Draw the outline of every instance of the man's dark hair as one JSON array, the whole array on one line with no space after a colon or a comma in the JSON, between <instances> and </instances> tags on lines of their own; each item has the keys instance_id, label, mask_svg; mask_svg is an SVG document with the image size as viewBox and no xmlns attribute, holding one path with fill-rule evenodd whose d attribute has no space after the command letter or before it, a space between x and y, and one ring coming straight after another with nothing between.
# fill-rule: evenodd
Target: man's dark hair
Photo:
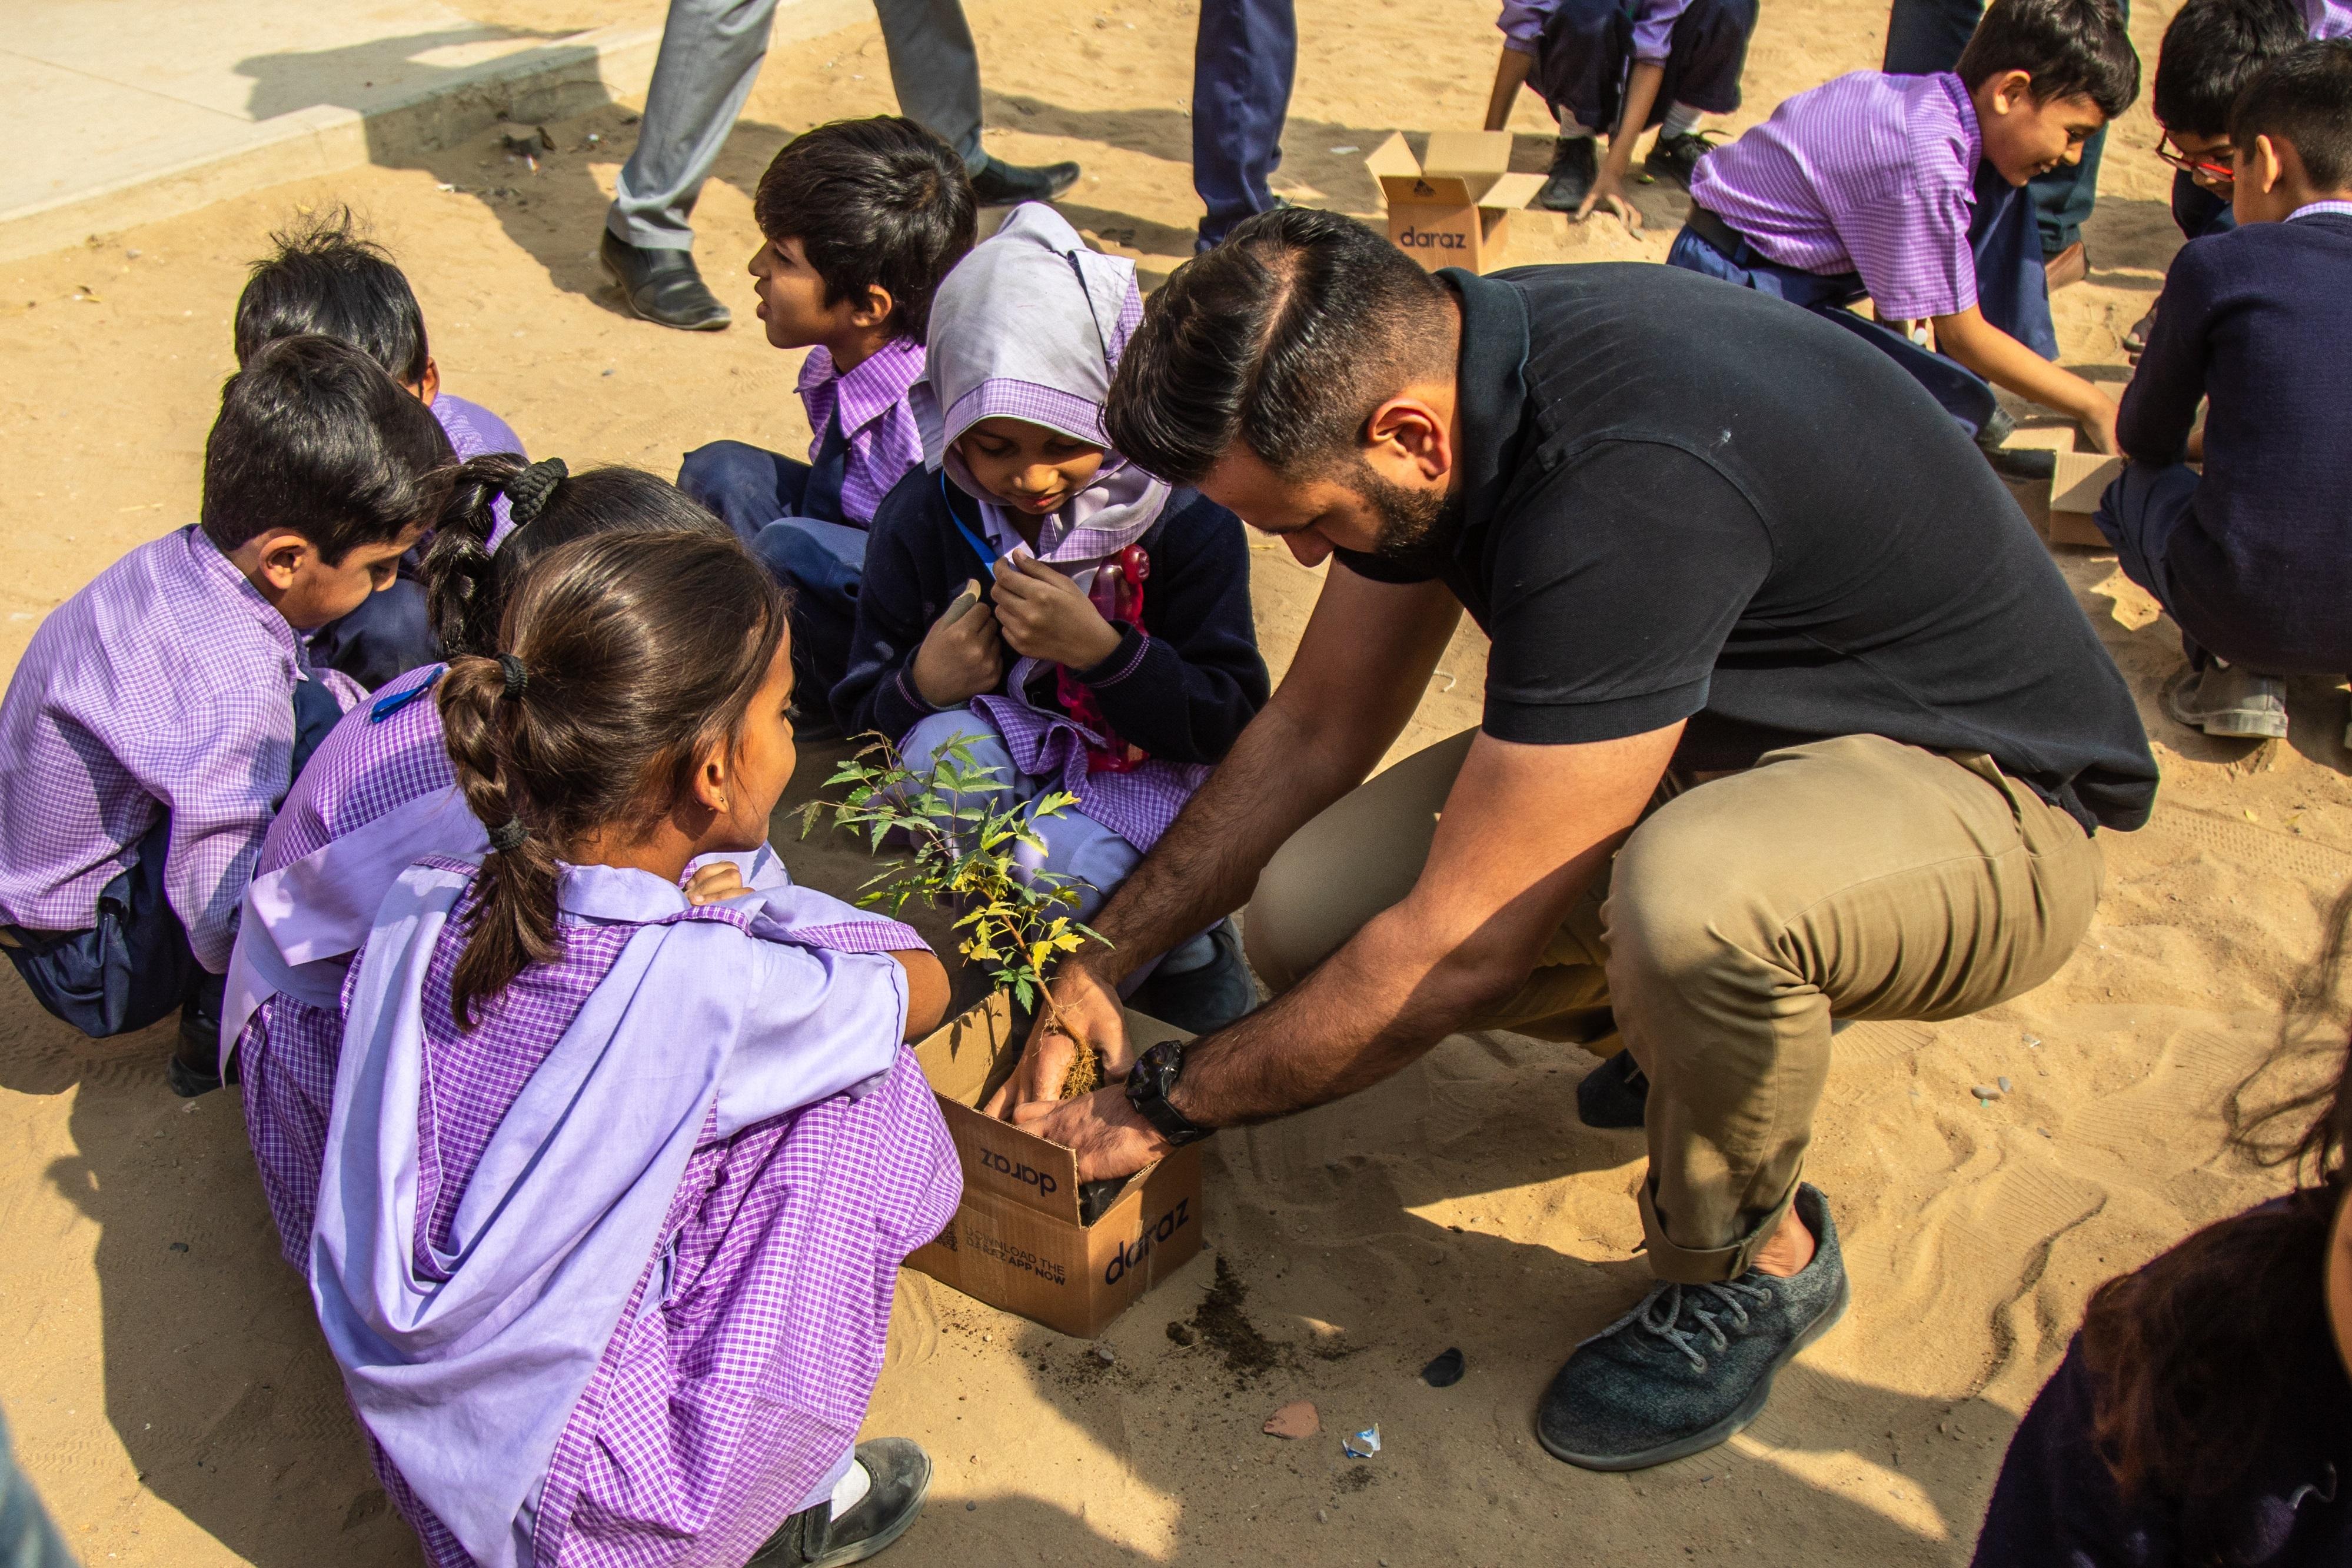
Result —
<instances>
[{"instance_id":1,"label":"man's dark hair","mask_svg":"<svg viewBox=\"0 0 2352 1568\"><path fill-rule=\"evenodd\" d=\"M2333 193L2352 187L2352 38L2306 42L2272 62L2245 87L2231 117L2230 132L2234 147L2248 151L2262 135L2293 146L2314 189Z\"/></svg>"},{"instance_id":2,"label":"man's dark hair","mask_svg":"<svg viewBox=\"0 0 2352 1568\"><path fill-rule=\"evenodd\" d=\"M2305 26L2291 0L2188 0L2168 26L2160 47L2152 93L2153 113L2166 131L2214 139L2227 135L2231 110L2242 90L2269 60L2294 49L2306 39Z\"/></svg>"},{"instance_id":3,"label":"man's dark hair","mask_svg":"<svg viewBox=\"0 0 2352 1568\"><path fill-rule=\"evenodd\" d=\"M1381 234L1343 214L1306 208L1282 208L1245 220L1223 244L1181 267L1150 301L1115 375L1104 417L1114 448L1143 469L1174 484L1194 484L1237 444L1281 475L1304 477L1326 471L1351 455L1371 411L1414 378L1452 372L1451 292Z\"/></svg>"},{"instance_id":4,"label":"man's dark hair","mask_svg":"<svg viewBox=\"0 0 2352 1568\"><path fill-rule=\"evenodd\" d=\"M2029 72L2031 95L2040 103L2079 95L2088 96L2109 120L2120 116L2139 93L2140 62L2130 42L2125 17L2114 0L1991 0L1955 68L1971 92L1991 78L2012 69Z\"/></svg>"},{"instance_id":5,"label":"man's dark hair","mask_svg":"<svg viewBox=\"0 0 2352 1568\"><path fill-rule=\"evenodd\" d=\"M266 342L224 386L221 409L205 445L200 519L206 536L226 554L272 527L292 529L310 542L330 566L338 563L356 546L388 542L436 514L446 489L446 467L455 460L447 438L429 410L359 350L324 335L308 334Z\"/></svg>"},{"instance_id":6,"label":"man's dark hair","mask_svg":"<svg viewBox=\"0 0 2352 1568\"><path fill-rule=\"evenodd\" d=\"M877 286L888 291L901 336L924 341L932 301L940 280L974 244L977 202L961 158L941 139L905 117L878 117L833 122L810 131L785 145L759 181L753 202L756 223L770 242L797 239L810 266L824 279L827 306Z\"/></svg>"},{"instance_id":7,"label":"man's dark hair","mask_svg":"<svg viewBox=\"0 0 2352 1568\"><path fill-rule=\"evenodd\" d=\"M349 209L339 209L307 225L273 235L274 255L256 263L236 309L233 347L239 365L246 365L262 346L278 339L303 334L321 334L361 350L404 386L415 387L425 380L429 355L427 337L419 306L406 277L382 247L357 235Z\"/></svg>"}]
</instances>

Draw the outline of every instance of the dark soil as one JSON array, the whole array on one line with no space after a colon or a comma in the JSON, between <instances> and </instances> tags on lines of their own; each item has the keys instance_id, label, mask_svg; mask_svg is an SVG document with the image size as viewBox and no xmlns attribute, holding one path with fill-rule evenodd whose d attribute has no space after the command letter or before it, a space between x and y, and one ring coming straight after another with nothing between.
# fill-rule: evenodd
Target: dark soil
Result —
<instances>
[{"instance_id":1,"label":"dark soil","mask_svg":"<svg viewBox=\"0 0 2352 1568\"><path fill-rule=\"evenodd\" d=\"M1248 1289L1221 1253L1215 1260L1214 1282L1193 1316L1192 1328L1207 1345L1222 1354L1228 1371L1234 1374L1239 1388L1272 1371L1289 1365L1293 1358L1289 1348L1266 1339L1251 1322L1243 1310Z\"/></svg>"}]
</instances>

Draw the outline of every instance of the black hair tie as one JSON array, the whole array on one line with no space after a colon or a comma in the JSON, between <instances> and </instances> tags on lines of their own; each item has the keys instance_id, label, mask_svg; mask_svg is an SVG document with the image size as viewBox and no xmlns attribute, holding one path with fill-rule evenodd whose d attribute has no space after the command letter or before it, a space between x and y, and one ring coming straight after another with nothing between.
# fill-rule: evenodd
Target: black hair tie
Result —
<instances>
[{"instance_id":1,"label":"black hair tie","mask_svg":"<svg viewBox=\"0 0 2352 1568\"><path fill-rule=\"evenodd\" d=\"M511 524L514 528L522 528L533 520L544 507L557 484L568 476L568 467L561 458L550 458L526 466L500 488L509 502Z\"/></svg>"},{"instance_id":2,"label":"black hair tie","mask_svg":"<svg viewBox=\"0 0 2352 1568\"><path fill-rule=\"evenodd\" d=\"M529 836L528 829L519 815L511 817L506 821L489 831L488 840L492 849L501 852L509 852L520 847Z\"/></svg>"},{"instance_id":3,"label":"black hair tie","mask_svg":"<svg viewBox=\"0 0 2352 1568\"><path fill-rule=\"evenodd\" d=\"M499 653L496 657L503 674L502 697L507 700L520 699L527 689L528 671L519 657L508 653Z\"/></svg>"}]
</instances>

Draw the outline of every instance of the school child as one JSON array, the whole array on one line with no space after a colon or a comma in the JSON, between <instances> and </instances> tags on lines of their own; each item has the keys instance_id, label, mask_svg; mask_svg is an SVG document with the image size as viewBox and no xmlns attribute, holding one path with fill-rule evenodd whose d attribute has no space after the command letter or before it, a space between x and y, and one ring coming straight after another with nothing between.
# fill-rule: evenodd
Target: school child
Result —
<instances>
[{"instance_id":1,"label":"school child","mask_svg":"<svg viewBox=\"0 0 2352 1568\"><path fill-rule=\"evenodd\" d=\"M0 946L45 1009L95 1038L142 1029L178 1008L183 1015L170 1082L184 1096L215 1087L221 990L238 906L272 813L313 748L360 691L347 677L310 665L300 634L351 612L392 580L396 561L435 515L449 444L429 413L357 350L307 335L271 343L227 382L205 451L200 522L139 547L50 614L35 633L0 705Z\"/></svg>"},{"instance_id":2,"label":"school child","mask_svg":"<svg viewBox=\"0 0 2352 1568\"><path fill-rule=\"evenodd\" d=\"M480 854L488 840L459 796L432 691L446 667L437 662L399 677L351 711L320 745L271 823L244 900L227 977L221 1038L224 1076L233 1058L245 1104L248 1135L288 1261L300 1270L307 1256L341 1032L340 997L348 965L394 880L423 853ZM572 476L560 458L528 465L515 454L478 456L457 470L423 570L434 632L452 656L495 653L499 621L527 568L554 549L573 539L608 532L698 532L730 538L724 526L663 480L627 467L604 467Z\"/></svg>"},{"instance_id":3,"label":"school child","mask_svg":"<svg viewBox=\"0 0 2352 1568\"><path fill-rule=\"evenodd\" d=\"M913 1443L854 1441L881 1363L898 1265L940 1229L961 1195L958 1164L922 1071L901 1044L937 1025L949 994L944 969L908 927L761 876L751 863L794 763L790 660L782 591L730 538L667 531L598 534L548 552L517 585L496 655L456 658L433 689L461 793L488 839L482 856L426 855L404 872L376 913L344 992L345 1026L307 1272L321 1324L386 1486L437 1568L591 1562L832 1563L859 1560L903 1531L921 1505L930 1463Z\"/></svg>"},{"instance_id":4,"label":"school child","mask_svg":"<svg viewBox=\"0 0 2352 1568\"><path fill-rule=\"evenodd\" d=\"M2243 91L2232 117L2234 231L2189 242L2175 257L2160 294L2147 351L2124 397L2119 434L2127 462L2095 515L2126 573L2157 598L2181 630L2188 665L2166 690L2175 720L2217 737L2284 738L2288 727L2284 674L2352 672L2352 627L2343 612L2352 589L2352 554L2345 550L2345 497L2352 492L2352 38L2305 44L2272 61ZM2189 465L2200 402L2205 403L2201 475Z\"/></svg>"},{"instance_id":5,"label":"school child","mask_svg":"<svg viewBox=\"0 0 2352 1568\"><path fill-rule=\"evenodd\" d=\"M1488 110L1486 130L1503 130L1519 87L1531 83L1551 110L1560 131L1538 205L1578 214L1603 202L1623 213L1623 185L1635 141L1653 126L1660 131L1643 164L1645 173L1687 185L1697 161L1712 145L1696 130L1704 113L1730 113L1740 106L1740 77L1758 11L1752 0L1506 0L1497 24L1505 37ZM1595 137L1603 128L1611 132L1606 165L1598 158Z\"/></svg>"},{"instance_id":6,"label":"school child","mask_svg":"<svg viewBox=\"0 0 2352 1568\"><path fill-rule=\"evenodd\" d=\"M417 300L405 277L383 248L358 236L347 209L273 237L275 252L256 264L235 312L234 346L240 366L269 340L301 333L318 333L359 348L433 412L460 462L489 452L522 454L524 447L508 423L486 408L443 390ZM309 642L313 664L344 672L369 691L441 655L432 635L418 575L424 546L402 560L396 584L351 614L317 630Z\"/></svg>"},{"instance_id":7,"label":"school child","mask_svg":"<svg viewBox=\"0 0 2352 1568\"><path fill-rule=\"evenodd\" d=\"M1977 1568L2339 1568L2352 1559L2352 1396L2345 1356L2352 1343L2352 1214L2344 1155L2352 1139L2352 1066L2342 1048L2344 1017L2332 1010L2311 1039L2334 1041L2332 1069L2319 1092L2231 1113L2242 1149L2271 1164L2284 1152L2298 1177L2293 1192L2196 1232L2137 1271L2110 1281L2092 1294L2079 1334L2011 1437L1974 1556ZM2339 901L2309 997L2340 1008L2347 904ZM2296 1071L2307 1054L2293 1023L2275 1065ZM2240 1099L2272 1095L2268 1070L2239 1092ZM2273 1127L2302 1134L2290 1151L2273 1149Z\"/></svg>"},{"instance_id":8,"label":"school child","mask_svg":"<svg viewBox=\"0 0 2352 1568\"><path fill-rule=\"evenodd\" d=\"M765 240L750 265L769 342L781 350L808 349L797 384L814 435L807 463L738 441L718 441L686 455L678 486L721 517L793 592L793 640L810 734L831 731L828 694L845 672L868 529L882 497L921 460L921 441L907 395L924 368L924 338L939 282L973 244L976 202L960 157L930 131L902 117L828 123L793 140L775 157L758 185L753 209Z\"/></svg>"},{"instance_id":9,"label":"school child","mask_svg":"<svg viewBox=\"0 0 2352 1568\"><path fill-rule=\"evenodd\" d=\"M1993 0L1954 73L1916 77L1857 71L1786 100L1767 121L1703 158L1691 186L1693 208L1668 256L1671 263L1782 297L1856 332L1899 361L1978 440L1996 466L2012 477L2047 477L2055 455L2003 449L2011 423L2000 411L1993 384L2074 417L2098 451L2114 451L2115 403L2095 384L2050 362L2058 352L2032 211L2021 189L2032 174L2079 156L2083 141L2137 97L2139 67L2112 0ZM1930 352L1893 324L1931 320L1937 352ZM1878 319L1868 322L1844 308L1867 295Z\"/></svg>"},{"instance_id":10,"label":"school child","mask_svg":"<svg viewBox=\"0 0 2352 1568\"><path fill-rule=\"evenodd\" d=\"M1100 414L1118 361L1142 312L1132 263L1092 252L1053 208L1025 204L947 277L932 312L929 369L915 395L924 431L924 469L905 477L877 511L848 674L833 699L847 727L893 736L917 772L961 735L974 742L973 762L998 769L1004 801L1064 788L1078 796L1078 807L1037 823L1050 848L1041 868L1076 878L1089 891L1079 917L1089 915L1147 852L1267 698L1269 679L1254 638L1245 544L1238 518L1194 491L1170 487L1108 450ZM1168 956L1135 1004L1195 1031L1219 1027L1255 1005L1255 993L1229 920Z\"/></svg>"}]
</instances>

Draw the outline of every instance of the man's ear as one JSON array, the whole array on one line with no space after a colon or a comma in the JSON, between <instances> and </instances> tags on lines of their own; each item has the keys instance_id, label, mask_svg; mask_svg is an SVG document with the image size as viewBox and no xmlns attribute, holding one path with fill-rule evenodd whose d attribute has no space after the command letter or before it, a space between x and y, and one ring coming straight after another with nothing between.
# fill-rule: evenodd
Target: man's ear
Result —
<instances>
[{"instance_id":1,"label":"man's ear","mask_svg":"<svg viewBox=\"0 0 2352 1568\"><path fill-rule=\"evenodd\" d=\"M1365 429L1366 456L1377 470L1391 471L1399 465L1411 465L1426 480L1446 478L1453 466L1448 420L1423 400L1409 395L1398 395L1378 405L1368 419Z\"/></svg>"},{"instance_id":2,"label":"man's ear","mask_svg":"<svg viewBox=\"0 0 2352 1568\"><path fill-rule=\"evenodd\" d=\"M868 286L852 309L849 319L852 324L862 329L878 328L888 320L896 306L895 299L887 289L877 284Z\"/></svg>"}]
</instances>

